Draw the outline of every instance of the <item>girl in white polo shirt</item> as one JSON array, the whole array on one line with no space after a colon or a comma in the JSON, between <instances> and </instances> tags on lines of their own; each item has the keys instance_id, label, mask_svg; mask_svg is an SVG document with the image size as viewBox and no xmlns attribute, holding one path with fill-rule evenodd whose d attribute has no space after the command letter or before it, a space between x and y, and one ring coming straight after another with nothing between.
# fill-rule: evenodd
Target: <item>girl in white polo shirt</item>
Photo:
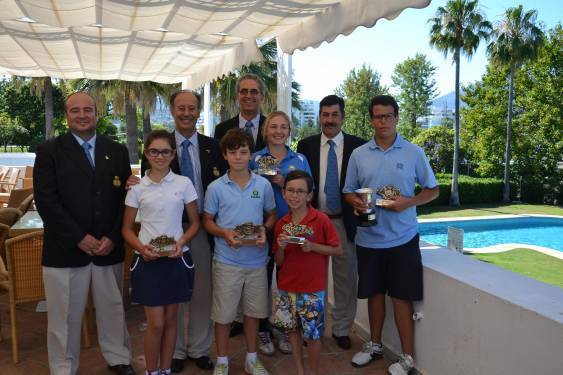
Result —
<instances>
[{"instance_id":1,"label":"girl in white polo shirt","mask_svg":"<svg viewBox=\"0 0 563 375\"><path fill-rule=\"evenodd\" d=\"M125 240L136 251L131 268L131 301L144 305L148 325L144 340L147 375L169 374L176 338L178 304L190 300L193 286L193 266L187 245L197 232L200 225L196 200L197 194L192 182L189 178L175 174L170 169L170 164L176 155L176 148L174 136L166 130L157 130L150 133L145 143L144 154L151 166L139 184L132 186L126 197L122 233ZM182 215L185 208L190 225L184 231L182 227ZM163 250L172 251L164 256L159 250L159 245L168 242L173 243ZM135 220L139 211L141 226L137 237L135 230Z\"/></svg>"}]
</instances>

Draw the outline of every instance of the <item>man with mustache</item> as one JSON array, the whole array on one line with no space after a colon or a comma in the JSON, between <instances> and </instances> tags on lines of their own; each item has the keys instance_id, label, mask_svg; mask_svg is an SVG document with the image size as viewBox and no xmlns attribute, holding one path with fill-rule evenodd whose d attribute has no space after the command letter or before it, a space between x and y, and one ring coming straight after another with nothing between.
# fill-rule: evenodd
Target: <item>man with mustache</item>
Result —
<instances>
[{"instance_id":1,"label":"man with mustache","mask_svg":"<svg viewBox=\"0 0 563 375\"><path fill-rule=\"evenodd\" d=\"M357 295L357 262L354 241L357 219L351 206L345 201L341 192L345 182L348 161L353 150L366 142L362 139L345 133L341 130L345 115L345 105L343 99L335 95L328 95L320 101L319 118L321 129L321 134L311 136L300 141L297 147L298 152L304 154L307 158L313 174L315 189L312 203L314 207L326 213L337 229L344 252L343 256L332 258L332 274L334 286L334 304L332 312L332 335L339 347L346 350L351 348L349 333L352 327L356 313Z\"/></svg>"},{"instance_id":2,"label":"man with mustache","mask_svg":"<svg viewBox=\"0 0 563 375\"><path fill-rule=\"evenodd\" d=\"M265 145L261 133L264 122L266 118L260 112L260 107L264 100L264 83L256 74L246 73L238 81L236 85L237 100L240 113L236 116L228 120L222 122L216 125L214 134L214 138L220 141L229 129L239 127L252 135L255 145L255 150L261 150Z\"/></svg>"}]
</instances>

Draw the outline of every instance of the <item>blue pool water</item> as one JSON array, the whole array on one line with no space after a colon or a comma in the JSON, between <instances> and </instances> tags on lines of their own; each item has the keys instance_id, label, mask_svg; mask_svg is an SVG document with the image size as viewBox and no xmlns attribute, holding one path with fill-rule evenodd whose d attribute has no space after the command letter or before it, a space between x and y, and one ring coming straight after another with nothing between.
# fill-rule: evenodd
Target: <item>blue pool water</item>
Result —
<instances>
[{"instance_id":1,"label":"blue pool water","mask_svg":"<svg viewBox=\"0 0 563 375\"><path fill-rule=\"evenodd\" d=\"M563 218L531 217L490 219L419 223L419 228L421 239L427 242L446 247L447 243L447 230L449 226L464 229L464 248L481 248L504 243L517 243L535 245L550 248L563 252Z\"/></svg>"}]
</instances>

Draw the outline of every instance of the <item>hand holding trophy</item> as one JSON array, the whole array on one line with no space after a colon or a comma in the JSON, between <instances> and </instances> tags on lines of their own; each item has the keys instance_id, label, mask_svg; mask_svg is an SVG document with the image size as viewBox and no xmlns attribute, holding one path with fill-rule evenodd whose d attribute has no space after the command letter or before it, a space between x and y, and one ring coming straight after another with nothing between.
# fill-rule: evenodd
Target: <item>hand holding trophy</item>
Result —
<instances>
[{"instance_id":1,"label":"hand holding trophy","mask_svg":"<svg viewBox=\"0 0 563 375\"><path fill-rule=\"evenodd\" d=\"M265 245L266 238L265 233L265 229L263 225L256 225L251 222L247 222L236 226L233 230L237 239L242 245L261 246Z\"/></svg>"},{"instance_id":2,"label":"hand holding trophy","mask_svg":"<svg viewBox=\"0 0 563 375\"><path fill-rule=\"evenodd\" d=\"M356 210L359 218L359 226L366 227L372 226L377 223L376 212L373 203L373 197L374 191L370 188L362 188L354 191L361 199L364 204L364 209L360 210Z\"/></svg>"}]
</instances>

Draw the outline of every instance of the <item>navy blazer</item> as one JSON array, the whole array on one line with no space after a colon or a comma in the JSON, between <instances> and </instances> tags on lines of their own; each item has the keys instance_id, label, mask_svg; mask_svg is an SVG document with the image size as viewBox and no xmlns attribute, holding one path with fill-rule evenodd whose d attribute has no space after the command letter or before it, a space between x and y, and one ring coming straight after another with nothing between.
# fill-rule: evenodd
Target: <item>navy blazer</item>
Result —
<instances>
[{"instance_id":1,"label":"navy blazer","mask_svg":"<svg viewBox=\"0 0 563 375\"><path fill-rule=\"evenodd\" d=\"M352 135L349 135L343 132L344 140L343 156L340 174L340 184L343 220L346 230L347 236L350 241L354 241L357 223L357 217L354 213L352 207L344 200L342 192L345 183L347 168L350 156L354 149L364 144L365 140ZM312 176L314 180L315 186L314 194L312 203L314 207L318 208L318 196L320 169L320 156L321 134L317 134L306 138L298 142L297 148L297 152L301 153L307 157L312 172Z\"/></svg>"},{"instance_id":2,"label":"navy blazer","mask_svg":"<svg viewBox=\"0 0 563 375\"><path fill-rule=\"evenodd\" d=\"M237 113L237 116L222 122L216 125L214 133L214 138L219 141L221 140L228 130L239 127L239 116ZM263 149L266 145L263 139L262 132L263 127L266 117L260 114L259 126L257 138L253 152Z\"/></svg>"},{"instance_id":3,"label":"navy blazer","mask_svg":"<svg viewBox=\"0 0 563 375\"><path fill-rule=\"evenodd\" d=\"M92 168L82 148L70 132L38 145L33 174L35 204L44 224L44 239L42 265L49 267L82 267L92 262L99 266L118 264L124 260L124 249L121 234L126 182L131 173L129 158L126 147L101 135L96 135L95 154L95 169ZM87 233L98 239L105 236L112 240L115 246L107 256L90 256L78 248L77 244L84 238Z\"/></svg>"}]
</instances>

